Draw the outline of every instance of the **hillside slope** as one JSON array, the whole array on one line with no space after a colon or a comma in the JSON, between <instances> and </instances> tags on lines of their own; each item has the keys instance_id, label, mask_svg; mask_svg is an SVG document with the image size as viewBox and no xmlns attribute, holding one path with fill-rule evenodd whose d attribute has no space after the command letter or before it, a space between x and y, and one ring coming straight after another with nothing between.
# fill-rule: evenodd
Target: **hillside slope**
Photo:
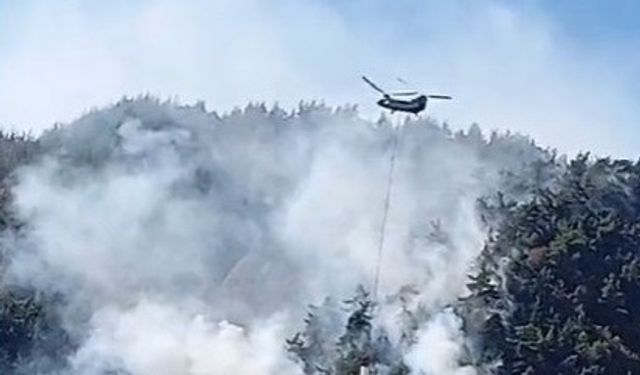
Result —
<instances>
[{"instance_id":1,"label":"hillside slope","mask_svg":"<svg viewBox=\"0 0 640 375\"><path fill-rule=\"evenodd\" d=\"M521 239L531 237L528 226L582 228L584 239L602 235L600 230L585 229L580 220L594 221L579 208L573 211L572 182L580 170L594 171L596 218L613 215L634 200L635 165L624 162L578 160L568 163L520 135L483 135L476 124L465 132L452 133L446 126L424 119L365 121L353 107L333 108L304 102L293 112L253 104L223 116L205 110L203 105L183 106L142 97L89 113L70 124L52 129L35 140L2 138L17 150L4 155L2 262L0 348L2 373L127 374L281 374L320 373L351 374L362 365L375 366L380 373L474 374L499 368L506 373L529 371L544 373L557 351L522 351L529 323L547 336L550 328L530 304L568 302L538 296L555 277L556 242L568 235L551 228L524 246ZM377 301L368 294L377 266L377 252L391 152L396 140L398 146ZM597 277L628 267L634 256L612 254L612 264ZM608 245L595 245L584 267L603 267L608 262L595 262ZM624 340L612 348L633 358L634 345ZM533 271L522 267L532 250L540 258ZM620 357L599 354L595 360L601 368ZM624 246L630 250L634 233L626 223ZM548 318L566 327L567 320L556 311ZM614 293L616 306L635 316ZM623 216L630 224L636 212L630 209ZM531 219L532 212L548 212L562 211ZM574 362L591 364L587 353ZM612 328L611 343L621 333ZM611 288L622 288L610 277ZM572 248L577 255L589 250ZM17 151L29 144L29 152Z\"/></svg>"}]
</instances>

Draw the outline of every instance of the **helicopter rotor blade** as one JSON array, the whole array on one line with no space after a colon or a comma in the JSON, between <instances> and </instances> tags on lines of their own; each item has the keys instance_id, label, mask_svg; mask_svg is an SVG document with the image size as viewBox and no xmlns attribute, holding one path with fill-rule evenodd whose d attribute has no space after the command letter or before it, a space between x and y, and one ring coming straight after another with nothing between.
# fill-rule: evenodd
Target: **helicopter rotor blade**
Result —
<instances>
[{"instance_id":1,"label":"helicopter rotor blade","mask_svg":"<svg viewBox=\"0 0 640 375\"><path fill-rule=\"evenodd\" d=\"M452 99L452 97L447 95L427 95L428 98L437 99L444 99L448 100Z\"/></svg>"},{"instance_id":2,"label":"helicopter rotor blade","mask_svg":"<svg viewBox=\"0 0 640 375\"><path fill-rule=\"evenodd\" d=\"M418 94L418 92L416 91L403 91L399 92L394 92L390 95L393 96L413 96Z\"/></svg>"},{"instance_id":3,"label":"helicopter rotor blade","mask_svg":"<svg viewBox=\"0 0 640 375\"><path fill-rule=\"evenodd\" d=\"M388 94L383 90L371 81L365 76L362 76L362 79L368 84L375 90L381 93L386 96L388 96Z\"/></svg>"}]
</instances>

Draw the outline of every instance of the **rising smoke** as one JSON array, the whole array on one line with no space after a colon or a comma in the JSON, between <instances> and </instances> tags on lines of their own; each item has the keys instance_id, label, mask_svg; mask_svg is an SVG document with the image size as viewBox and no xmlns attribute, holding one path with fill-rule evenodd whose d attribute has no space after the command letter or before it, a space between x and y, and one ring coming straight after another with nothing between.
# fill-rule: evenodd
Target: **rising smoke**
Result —
<instances>
[{"instance_id":1,"label":"rising smoke","mask_svg":"<svg viewBox=\"0 0 640 375\"><path fill-rule=\"evenodd\" d=\"M11 249L11 261L3 282L60 296L62 325L75 345L60 373L78 375L117 373L138 375L271 374L301 374L303 369L286 355L284 339L299 329L307 304L320 302L327 296L347 299L360 284L370 288L374 276L392 137L400 137L380 279L381 301L409 285L419 293L415 300L430 312L419 328L415 344L405 355L406 361L417 374L474 374L473 367L459 365L465 344L460 321L448 306L465 293L466 278L483 246L486 231L476 211L476 200L499 189L503 168L517 168L542 154L535 146L489 156L478 152L482 137L474 127L469 133L456 135L426 119L404 121L382 119L375 124L358 118L353 107L334 109L303 104L295 114L255 104L222 117L204 110L203 105L179 106L150 99L122 100L111 108L90 113L68 125L48 131L41 136L42 157L17 171L13 188L13 211L26 225L17 233L6 233L3 239ZM395 340L398 306L390 302L382 308L379 319ZM434 226L441 229L434 239Z\"/></svg>"}]
</instances>

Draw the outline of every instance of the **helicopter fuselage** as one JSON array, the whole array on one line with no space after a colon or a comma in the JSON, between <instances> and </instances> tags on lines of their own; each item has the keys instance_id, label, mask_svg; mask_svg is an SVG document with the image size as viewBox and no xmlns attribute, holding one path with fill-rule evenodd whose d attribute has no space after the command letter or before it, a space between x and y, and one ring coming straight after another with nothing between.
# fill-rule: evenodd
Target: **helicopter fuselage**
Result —
<instances>
[{"instance_id":1,"label":"helicopter fuselage","mask_svg":"<svg viewBox=\"0 0 640 375\"><path fill-rule=\"evenodd\" d=\"M377 104L381 107L391 110L392 112L397 111L406 112L410 113L417 114L422 111L426 108L427 101L427 97L425 95L421 95L411 100L405 100L395 99L389 96L385 96L384 98L377 101Z\"/></svg>"}]
</instances>

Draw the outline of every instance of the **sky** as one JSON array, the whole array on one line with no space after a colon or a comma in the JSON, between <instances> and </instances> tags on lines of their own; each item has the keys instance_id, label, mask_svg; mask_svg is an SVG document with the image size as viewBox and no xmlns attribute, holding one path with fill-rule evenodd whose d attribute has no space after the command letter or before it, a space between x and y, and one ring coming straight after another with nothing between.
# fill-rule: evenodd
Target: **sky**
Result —
<instances>
[{"instance_id":1,"label":"sky","mask_svg":"<svg viewBox=\"0 0 640 375\"><path fill-rule=\"evenodd\" d=\"M376 117L381 113L374 103L378 96L359 80L364 73L387 89L407 88L453 95L454 101L430 103L427 114L460 130L477 121L485 130L509 130L530 135L543 145L569 154L589 150L601 155L638 158L640 86L633 83L640 72L640 3L631 0L603 1L499 0L469 1L399 0L394 2L363 0L241 0L191 1L152 0L103 2L92 0L26 1L0 0L0 126L6 129L40 131L57 122L66 123L92 109L111 104L122 97L149 94L186 103L204 100L208 109L223 112L251 101L277 102L285 108L294 108L300 100L321 100L331 105L358 104L363 116ZM409 81L409 87L401 86L396 77Z\"/></svg>"}]
</instances>

